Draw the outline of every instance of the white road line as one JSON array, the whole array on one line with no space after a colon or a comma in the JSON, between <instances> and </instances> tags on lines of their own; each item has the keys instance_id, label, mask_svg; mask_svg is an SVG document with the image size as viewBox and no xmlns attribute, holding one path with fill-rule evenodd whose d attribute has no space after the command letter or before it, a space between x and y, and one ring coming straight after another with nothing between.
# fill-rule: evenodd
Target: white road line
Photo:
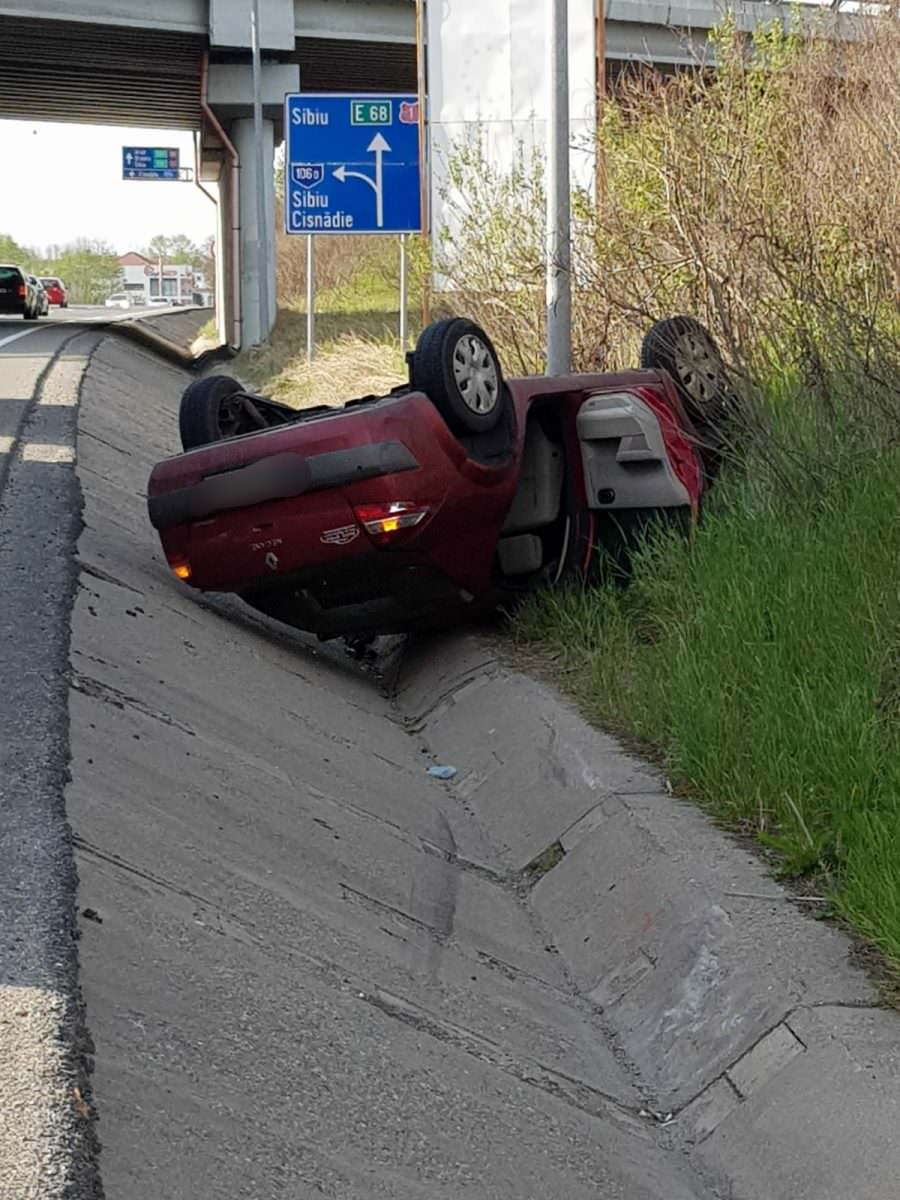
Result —
<instances>
[{"instance_id":1,"label":"white road line","mask_svg":"<svg viewBox=\"0 0 900 1200\"><path fill-rule=\"evenodd\" d=\"M33 442L24 444L22 451L22 461L49 463L71 463L75 461L75 452L73 447L57 444Z\"/></svg>"},{"instance_id":2,"label":"white road line","mask_svg":"<svg viewBox=\"0 0 900 1200\"><path fill-rule=\"evenodd\" d=\"M35 326L35 327L27 329L0 339L0 348L12 342L36 332L47 327L45 326Z\"/></svg>"}]
</instances>

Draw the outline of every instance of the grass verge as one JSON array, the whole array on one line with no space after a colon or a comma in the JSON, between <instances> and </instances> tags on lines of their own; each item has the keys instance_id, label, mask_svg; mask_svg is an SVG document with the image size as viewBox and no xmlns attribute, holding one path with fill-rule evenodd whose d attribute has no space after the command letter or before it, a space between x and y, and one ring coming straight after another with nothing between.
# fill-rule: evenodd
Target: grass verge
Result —
<instances>
[{"instance_id":1,"label":"grass verge","mask_svg":"<svg viewBox=\"0 0 900 1200\"><path fill-rule=\"evenodd\" d=\"M406 368L398 334L397 294L376 267L363 262L353 277L319 294L315 332L315 353L312 363L307 362L305 310L298 306L281 306L269 343L240 353L234 361L234 372L249 386L284 403L300 408L321 404L339 404L356 396L386 391L406 379ZM411 319L411 331L417 328Z\"/></svg>"},{"instance_id":2,"label":"grass verge","mask_svg":"<svg viewBox=\"0 0 900 1200\"><path fill-rule=\"evenodd\" d=\"M708 516L690 545L671 535L655 538L639 553L632 585L544 594L523 612L514 627L517 638L551 648L563 683L593 719L654 749L665 761L674 786L700 801L719 821L776 851L784 874L809 880L831 900L833 909L900 966L900 597L896 569L900 547L900 453L893 450L869 467L804 497L749 503L748 486L736 486L719 511Z\"/></svg>"}]
</instances>

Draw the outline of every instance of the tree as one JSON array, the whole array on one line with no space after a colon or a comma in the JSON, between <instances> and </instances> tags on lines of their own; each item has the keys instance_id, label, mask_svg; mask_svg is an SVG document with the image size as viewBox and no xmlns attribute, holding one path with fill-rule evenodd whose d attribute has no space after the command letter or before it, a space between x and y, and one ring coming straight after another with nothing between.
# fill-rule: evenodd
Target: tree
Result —
<instances>
[{"instance_id":1,"label":"tree","mask_svg":"<svg viewBox=\"0 0 900 1200\"><path fill-rule=\"evenodd\" d=\"M160 258L165 262L175 265L188 264L196 268L202 266L204 256L201 250L185 234L170 235L158 234L152 238L144 253L145 257L155 261Z\"/></svg>"},{"instance_id":2,"label":"tree","mask_svg":"<svg viewBox=\"0 0 900 1200\"><path fill-rule=\"evenodd\" d=\"M31 269L36 258L34 251L20 245L9 234L0 234L0 262L13 263Z\"/></svg>"},{"instance_id":3,"label":"tree","mask_svg":"<svg viewBox=\"0 0 900 1200\"><path fill-rule=\"evenodd\" d=\"M74 303L99 303L120 283L121 274L115 250L105 242L83 238L61 247L53 247L53 256L38 262L37 268L41 274L51 274L62 278L67 285L70 299Z\"/></svg>"}]
</instances>

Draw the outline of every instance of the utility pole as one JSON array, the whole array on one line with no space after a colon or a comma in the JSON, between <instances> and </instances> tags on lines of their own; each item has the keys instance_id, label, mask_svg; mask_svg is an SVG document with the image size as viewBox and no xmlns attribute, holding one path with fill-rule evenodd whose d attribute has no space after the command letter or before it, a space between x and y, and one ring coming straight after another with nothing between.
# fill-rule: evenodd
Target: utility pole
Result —
<instances>
[{"instance_id":1,"label":"utility pole","mask_svg":"<svg viewBox=\"0 0 900 1200\"><path fill-rule=\"evenodd\" d=\"M598 206L604 201L606 193L606 162L605 149L602 139L602 124L605 114L606 92L606 32L605 28L606 12L606 0L597 0L596 23L596 144L595 169L595 193Z\"/></svg>"},{"instance_id":2,"label":"utility pole","mask_svg":"<svg viewBox=\"0 0 900 1200\"><path fill-rule=\"evenodd\" d=\"M416 0L416 30L417 86L420 172L420 212L422 237L427 239L429 228L430 185L427 114L427 60L424 0ZM429 269L423 277L421 320L422 329L430 323L430 297L433 260L429 252Z\"/></svg>"},{"instance_id":3,"label":"utility pole","mask_svg":"<svg viewBox=\"0 0 900 1200\"><path fill-rule=\"evenodd\" d=\"M257 195L257 241L259 300L260 342L267 340L270 330L268 270L268 224L266 210L266 169L262 128L260 31L259 22L259 0L252 0L251 19L251 37L253 88L254 138L256 143ZM273 164L269 164L270 172Z\"/></svg>"},{"instance_id":4,"label":"utility pole","mask_svg":"<svg viewBox=\"0 0 900 1200\"><path fill-rule=\"evenodd\" d=\"M571 362L571 270L568 45L568 0L546 0L548 17L547 58L548 89L547 154L546 329L547 374L553 376L569 373Z\"/></svg>"}]
</instances>

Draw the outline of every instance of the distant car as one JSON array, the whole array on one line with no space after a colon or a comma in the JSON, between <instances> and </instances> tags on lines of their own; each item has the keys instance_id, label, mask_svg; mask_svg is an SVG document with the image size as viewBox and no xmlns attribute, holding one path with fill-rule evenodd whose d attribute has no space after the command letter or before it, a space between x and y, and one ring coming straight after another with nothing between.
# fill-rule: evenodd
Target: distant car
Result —
<instances>
[{"instance_id":1,"label":"distant car","mask_svg":"<svg viewBox=\"0 0 900 1200\"><path fill-rule=\"evenodd\" d=\"M175 303L174 299L170 297L160 296L152 296L147 301L147 305L156 307L163 306L170 306Z\"/></svg>"},{"instance_id":2,"label":"distant car","mask_svg":"<svg viewBox=\"0 0 900 1200\"><path fill-rule=\"evenodd\" d=\"M20 315L26 320L33 319L39 315L42 304L32 277L20 266L13 264L0 264L0 314L5 313Z\"/></svg>"},{"instance_id":3,"label":"distant car","mask_svg":"<svg viewBox=\"0 0 900 1200\"><path fill-rule=\"evenodd\" d=\"M40 279L30 274L28 278L34 289L36 296L36 306L35 316L39 317L48 315L49 311L49 299L46 291Z\"/></svg>"},{"instance_id":4,"label":"distant car","mask_svg":"<svg viewBox=\"0 0 900 1200\"><path fill-rule=\"evenodd\" d=\"M50 304L63 308L68 307L68 302L67 291L64 283L57 277L41 277L40 281L43 285L47 293Z\"/></svg>"},{"instance_id":5,"label":"distant car","mask_svg":"<svg viewBox=\"0 0 900 1200\"><path fill-rule=\"evenodd\" d=\"M148 512L175 577L202 591L233 592L259 611L324 638L402 633L470 620L509 606L536 588L610 569L626 574L632 547L647 525L660 521L689 529L717 472L723 440L735 402L720 353L706 328L687 316L657 322L644 338L640 370L506 380L486 332L464 318L445 319L425 328L409 361L410 381L385 395L298 411L248 392L236 379L211 374L190 384L181 400L180 429L184 453L155 465L148 486Z\"/></svg>"},{"instance_id":6,"label":"distant car","mask_svg":"<svg viewBox=\"0 0 900 1200\"><path fill-rule=\"evenodd\" d=\"M131 298L127 293L121 292L112 294L105 300L105 306L111 308L121 308L126 309L131 307Z\"/></svg>"}]
</instances>

